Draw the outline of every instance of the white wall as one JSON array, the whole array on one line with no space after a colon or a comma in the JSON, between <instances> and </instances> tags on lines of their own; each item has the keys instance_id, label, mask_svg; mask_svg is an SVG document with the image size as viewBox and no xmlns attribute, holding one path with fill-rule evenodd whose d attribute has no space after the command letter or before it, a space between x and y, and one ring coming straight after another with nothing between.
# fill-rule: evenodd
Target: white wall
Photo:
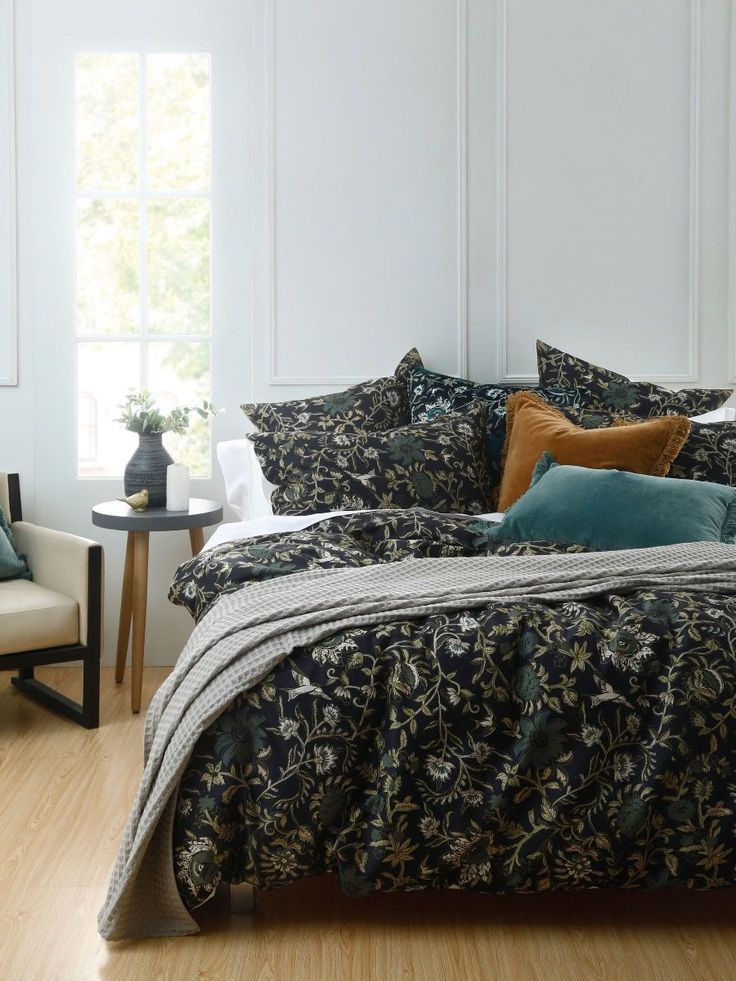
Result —
<instances>
[{"instance_id":1,"label":"white wall","mask_svg":"<svg viewBox=\"0 0 736 981\"><path fill-rule=\"evenodd\" d=\"M736 375L729 223L731 3L721 0L414 0L257 0L242 34L242 58L249 63L250 93L242 92L242 131L252 151L242 179L253 222L242 233L254 245L241 273L253 306L226 321L217 343L234 354L215 367L216 398L230 409L217 434L234 435L239 429L237 404L247 398L279 398L322 392L390 370L408 347L417 344L429 366L482 379L534 377L534 339L539 336L630 374L680 384L722 385ZM20 278L19 387L0 389L0 466L22 471L28 509L35 517L90 534L88 488L80 488L75 501L57 493L49 476L34 489L34 474L48 471L50 396L35 365L50 320L41 321L33 293L41 287L32 240L43 231L43 215L34 214L34 176L45 163L28 118L44 74L32 71L35 38L52 29L43 15L51 0L24 0L18 11L18 113ZM171 662L189 628L184 613L166 608L166 583L187 544L156 539L150 598L148 661ZM111 650L115 638L122 541L108 534L107 643ZM54 397L73 401L73 379L61 377ZM209 492L223 493L216 479Z\"/></svg>"}]
</instances>

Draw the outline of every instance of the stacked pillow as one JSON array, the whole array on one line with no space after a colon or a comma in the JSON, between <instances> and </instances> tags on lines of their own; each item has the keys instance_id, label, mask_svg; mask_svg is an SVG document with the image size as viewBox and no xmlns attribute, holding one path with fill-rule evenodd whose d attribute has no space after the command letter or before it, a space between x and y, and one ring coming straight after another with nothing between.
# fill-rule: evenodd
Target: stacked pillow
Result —
<instances>
[{"instance_id":1,"label":"stacked pillow","mask_svg":"<svg viewBox=\"0 0 736 981\"><path fill-rule=\"evenodd\" d=\"M442 512L477 514L488 512L491 489L485 449L485 411L480 402L474 402L465 408L425 423L395 428L381 433L317 432L286 431L254 434L251 439L267 480L276 485L272 499L275 514L310 514L325 511L420 507Z\"/></svg>"},{"instance_id":2,"label":"stacked pillow","mask_svg":"<svg viewBox=\"0 0 736 981\"><path fill-rule=\"evenodd\" d=\"M548 404L535 393L526 391L513 394L508 401L507 421L508 431L503 453L503 473L499 493L498 509L504 511L518 500L529 487L535 465L545 451L551 452L559 463L602 469L616 469L664 477L688 436L691 422L682 416L665 416L641 422L637 425L600 429L586 429L570 421L563 412Z\"/></svg>"},{"instance_id":3,"label":"stacked pillow","mask_svg":"<svg viewBox=\"0 0 736 981\"><path fill-rule=\"evenodd\" d=\"M245 403L240 407L258 431L276 432L283 430L295 430L317 432L334 432L339 431L353 433L384 431L408 424L410 420L407 392L407 374L413 366L423 364L418 352L414 347L402 358L393 375L368 381L334 394L280 402L262 403Z\"/></svg>"},{"instance_id":4,"label":"stacked pillow","mask_svg":"<svg viewBox=\"0 0 736 981\"><path fill-rule=\"evenodd\" d=\"M419 364L410 368L407 374L409 406L412 423L425 422L438 416L463 408L475 400L480 400L485 407L486 417L486 442L489 470L495 496L501 481L502 452L506 434L506 409L509 396L520 389L494 384L482 384L428 370ZM573 388L561 388L551 387L537 390L540 397L551 404L569 407L582 405L581 392Z\"/></svg>"},{"instance_id":5,"label":"stacked pillow","mask_svg":"<svg viewBox=\"0 0 736 981\"><path fill-rule=\"evenodd\" d=\"M635 382L625 376L598 366L557 349L538 339L537 344L537 362L540 386L572 387L584 390L586 405L612 412L628 412L642 418L668 414L691 416L709 412L722 406L734 392L730 389L690 389L673 392L660 386L645 382Z\"/></svg>"},{"instance_id":6,"label":"stacked pillow","mask_svg":"<svg viewBox=\"0 0 736 981\"><path fill-rule=\"evenodd\" d=\"M726 420L727 410L716 412L732 393L729 389L672 391L647 383L638 383L539 342L537 346L540 384L578 385L585 393L582 405L552 409L527 392L510 398L500 506L510 508L491 536L506 540L547 540L599 549L635 548L691 541L736 541L736 489L728 485L736 483L736 422ZM707 413L705 421L689 420L685 415Z\"/></svg>"},{"instance_id":7,"label":"stacked pillow","mask_svg":"<svg viewBox=\"0 0 736 981\"><path fill-rule=\"evenodd\" d=\"M412 424L408 395L408 372L423 365L414 348L401 361L394 375L357 385L342 393L279 403L243 404L242 409L258 431L248 437L264 479L269 483L270 506L275 514L307 514L329 511L419 506L438 511L476 514L489 511L492 486L485 449L486 423L484 406L467 401L458 412L421 424ZM251 494L261 490L253 465L246 467Z\"/></svg>"},{"instance_id":8,"label":"stacked pillow","mask_svg":"<svg viewBox=\"0 0 736 981\"><path fill-rule=\"evenodd\" d=\"M402 359L393 375L356 385L341 393L275 403L244 403L243 410L258 432L241 442L249 447L250 460L245 470L250 491L257 484L265 509L280 514L305 514L333 510L420 506L441 511L480 513L510 507L529 487L532 472L543 451L552 451L562 466L628 471L655 477L669 476L736 484L736 422L709 424L690 423L684 416L714 412L732 393L727 389L670 391L654 384L637 382L539 342L537 346L540 387L532 392L505 385L481 384L425 369L415 348Z\"/></svg>"},{"instance_id":9,"label":"stacked pillow","mask_svg":"<svg viewBox=\"0 0 736 981\"><path fill-rule=\"evenodd\" d=\"M277 402L241 404L241 408L257 432L281 432L292 431L346 433L379 432L406 425L410 422L406 374L410 367L422 363L419 353L414 347L400 361L393 375L371 380L334 394ZM272 495L275 487L266 480L252 442L245 439L218 444L218 457L225 479L228 501L239 518L244 519L274 514Z\"/></svg>"},{"instance_id":10,"label":"stacked pillow","mask_svg":"<svg viewBox=\"0 0 736 981\"><path fill-rule=\"evenodd\" d=\"M690 423L690 431L678 453L672 461L668 476L684 479L712 482L736 486L736 421L713 422L705 424L693 419ZM622 416L597 410L565 408L561 410L565 417L578 426L590 431L626 426L636 427L642 421L631 415Z\"/></svg>"}]
</instances>

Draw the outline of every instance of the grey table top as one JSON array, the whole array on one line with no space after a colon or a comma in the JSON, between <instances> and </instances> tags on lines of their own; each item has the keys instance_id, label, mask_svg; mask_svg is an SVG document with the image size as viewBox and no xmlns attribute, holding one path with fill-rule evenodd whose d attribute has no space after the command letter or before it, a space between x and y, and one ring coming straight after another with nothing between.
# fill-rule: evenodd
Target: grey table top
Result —
<instances>
[{"instance_id":1,"label":"grey table top","mask_svg":"<svg viewBox=\"0 0 736 981\"><path fill-rule=\"evenodd\" d=\"M189 511L169 511L164 508L149 508L142 512L138 512L122 501L108 501L94 506L92 510L92 521L95 526L123 531L171 531L205 527L221 522L223 515L222 506L216 501L194 498L189 498Z\"/></svg>"}]
</instances>

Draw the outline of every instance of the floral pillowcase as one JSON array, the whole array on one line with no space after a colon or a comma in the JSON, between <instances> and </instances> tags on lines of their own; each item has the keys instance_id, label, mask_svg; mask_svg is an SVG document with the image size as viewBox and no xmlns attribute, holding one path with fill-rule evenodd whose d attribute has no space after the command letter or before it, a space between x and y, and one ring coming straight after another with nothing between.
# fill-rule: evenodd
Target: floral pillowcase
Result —
<instances>
[{"instance_id":1,"label":"floral pillowcase","mask_svg":"<svg viewBox=\"0 0 736 981\"><path fill-rule=\"evenodd\" d=\"M509 396L519 389L517 387L477 383L468 380L431 371L420 365L414 365L408 371L409 405L412 423L425 422L464 407L477 399L483 403L486 411L486 445L491 482L495 489L500 485L502 466L502 454L506 433L506 407ZM544 400L559 407L572 407L582 405L580 392L573 388L552 388L534 389Z\"/></svg>"},{"instance_id":2,"label":"floral pillowcase","mask_svg":"<svg viewBox=\"0 0 736 981\"><path fill-rule=\"evenodd\" d=\"M342 432L355 433L384 431L408 424L410 420L407 392L407 373L412 366L423 364L417 349L412 349L402 359L393 375L361 383L338 393L280 402L262 403L245 403L240 407L259 432L277 432L281 430L294 430L316 432Z\"/></svg>"},{"instance_id":3,"label":"floral pillowcase","mask_svg":"<svg viewBox=\"0 0 736 981\"><path fill-rule=\"evenodd\" d=\"M626 412L641 418L672 414L691 416L703 414L721 407L733 393L731 389L684 389L675 392L651 383L633 381L624 376L566 353L538 339L537 344L537 358L540 387L555 386L581 389L584 403L611 412Z\"/></svg>"},{"instance_id":4,"label":"floral pillowcase","mask_svg":"<svg viewBox=\"0 0 736 981\"><path fill-rule=\"evenodd\" d=\"M381 433L317 432L286 431L257 433L249 435L266 479L276 486L272 496L274 514L311 514L325 511L420 507L439 512L477 514L489 512L492 488L485 450L485 408L477 400L464 409L425 423L405 426Z\"/></svg>"}]
</instances>

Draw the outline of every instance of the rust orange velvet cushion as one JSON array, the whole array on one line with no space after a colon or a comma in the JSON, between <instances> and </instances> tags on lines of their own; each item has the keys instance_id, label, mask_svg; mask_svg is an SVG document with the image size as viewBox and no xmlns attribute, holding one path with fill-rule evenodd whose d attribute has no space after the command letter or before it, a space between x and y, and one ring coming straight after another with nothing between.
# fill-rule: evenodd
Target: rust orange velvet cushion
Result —
<instances>
[{"instance_id":1,"label":"rust orange velvet cushion","mask_svg":"<svg viewBox=\"0 0 736 981\"><path fill-rule=\"evenodd\" d=\"M690 420L681 416L664 416L634 425L617 425L611 428L590 430L577 426L533 392L521 391L509 397L507 405L507 434L503 454L503 472L499 491L498 510L504 511L523 495L529 487L534 468L543 452L549 451L558 463L600 469L614 469L657 476L666 476L674 457L678 454L690 431Z\"/></svg>"}]
</instances>

